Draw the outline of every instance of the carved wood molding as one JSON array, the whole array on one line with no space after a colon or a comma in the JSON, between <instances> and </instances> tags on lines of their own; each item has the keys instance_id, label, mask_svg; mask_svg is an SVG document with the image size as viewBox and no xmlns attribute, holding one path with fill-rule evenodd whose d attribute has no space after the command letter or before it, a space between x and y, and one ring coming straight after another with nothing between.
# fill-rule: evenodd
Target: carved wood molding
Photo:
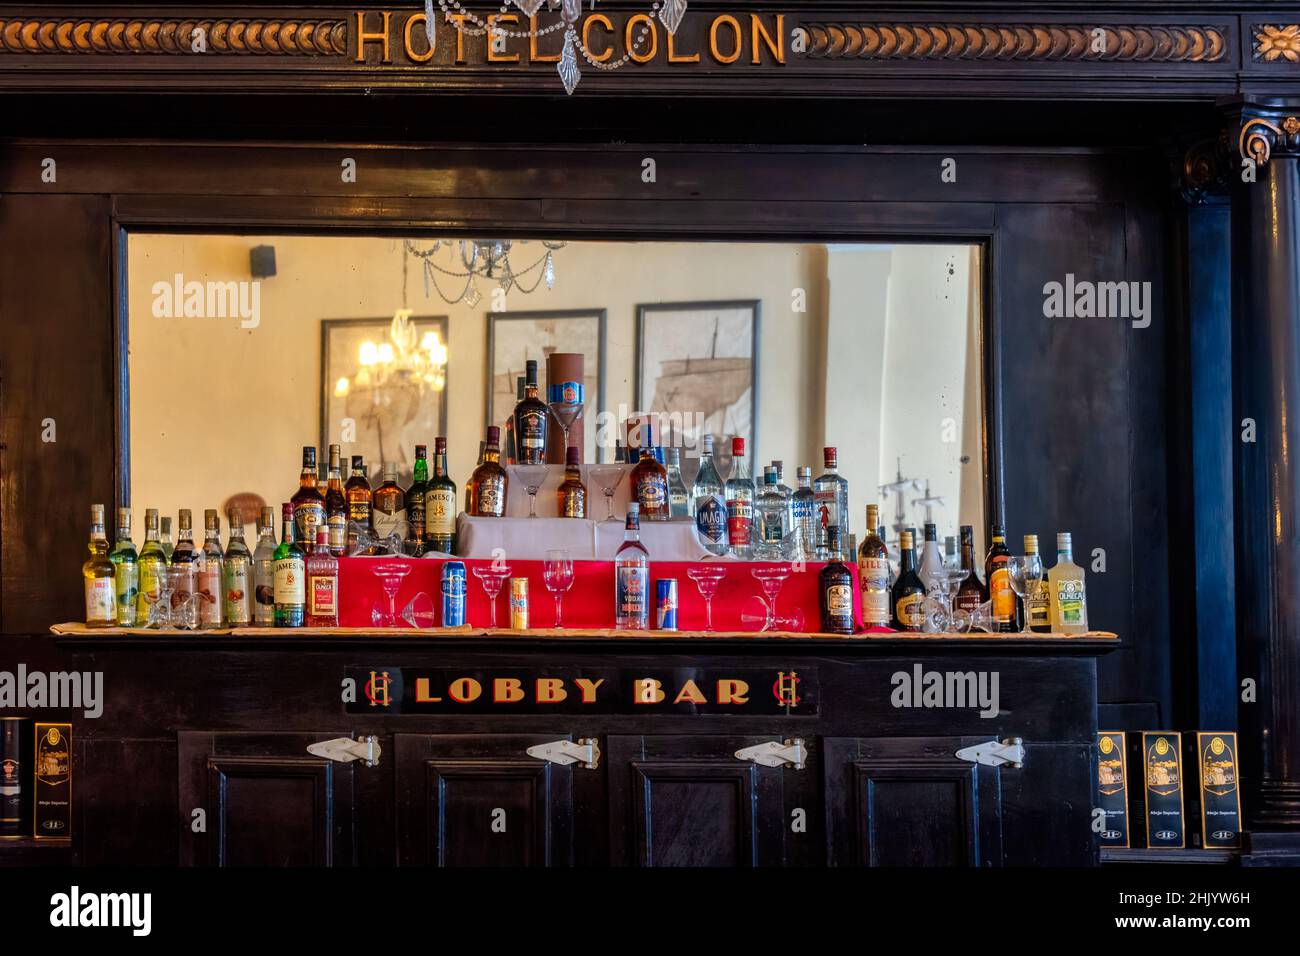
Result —
<instances>
[{"instance_id":1,"label":"carved wood molding","mask_svg":"<svg viewBox=\"0 0 1300 956\"><path fill-rule=\"evenodd\" d=\"M62 19L0 19L0 53L23 54L144 54L339 56L347 53L347 29L344 20L243 19L207 19L64 20ZM205 49L195 49L200 36Z\"/></svg>"},{"instance_id":2,"label":"carved wood molding","mask_svg":"<svg viewBox=\"0 0 1300 956\"><path fill-rule=\"evenodd\" d=\"M1252 58L1256 61L1268 62L1287 61L1293 63L1300 62L1300 24L1279 25L1269 24L1254 24L1253 32Z\"/></svg>"},{"instance_id":3,"label":"carved wood molding","mask_svg":"<svg viewBox=\"0 0 1300 956\"><path fill-rule=\"evenodd\" d=\"M802 25L809 33L808 56L827 59L1010 60L1053 62L1121 61L1214 63L1223 59L1228 45L1224 28L1212 26L1164 25L1070 25L1058 24L990 25L921 23L901 24L832 22L807 22Z\"/></svg>"}]
</instances>

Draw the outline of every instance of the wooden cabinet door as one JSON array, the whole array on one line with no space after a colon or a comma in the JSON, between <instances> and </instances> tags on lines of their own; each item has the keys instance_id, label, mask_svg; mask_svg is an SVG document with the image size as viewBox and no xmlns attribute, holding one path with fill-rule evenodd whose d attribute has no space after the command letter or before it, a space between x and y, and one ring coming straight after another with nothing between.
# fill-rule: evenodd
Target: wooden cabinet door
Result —
<instances>
[{"instance_id":1,"label":"wooden cabinet door","mask_svg":"<svg viewBox=\"0 0 1300 956\"><path fill-rule=\"evenodd\" d=\"M473 866L564 866L572 864L573 803L571 790L572 776L575 764L563 766L528 756L525 751L531 746L564 738L559 735L478 734L474 735L400 735L395 735L398 865Z\"/></svg>"},{"instance_id":2,"label":"wooden cabinet door","mask_svg":"<svg viewBox=\"0 0 1300 956\"><path fill-rule=\"evenodd\" d=\"M347 866L353 862L353 775L358 764L337 762L306 753L308 744L343 736L339 733L312 735L285 733L223 733L181 732L178 736L179 766L180 861L182 865L244 866ZM196 832L196 819L202 819L203 828Z\"/></svg>"},{"instance_id":3,"label":"wooden cabinet door","mask_svg":"<svg viewBox=\"0 0 1300 956\"><path fill-rule=\"evenodd\" d=\"M831 865L890 866L999 866L1002 860L1001 769L957 759L956 751L984 739L948 738L824 738L822 744L829 856Z\"/></svg>"},{"instance_id":4,"label":"wooden cabinet door","mask_svg":"<svg viewBox=\"0 0 1300 956\"><path fill-rule=\"evenodd\" d=\"M783 857L783 821L782 774L788 771L736 759L734 751L774 738L679 735L608 737L607 755L610 786L611 855L615 864L662 867L685 866L738 867L781 864Z\"/></svg>"}]
</instances>

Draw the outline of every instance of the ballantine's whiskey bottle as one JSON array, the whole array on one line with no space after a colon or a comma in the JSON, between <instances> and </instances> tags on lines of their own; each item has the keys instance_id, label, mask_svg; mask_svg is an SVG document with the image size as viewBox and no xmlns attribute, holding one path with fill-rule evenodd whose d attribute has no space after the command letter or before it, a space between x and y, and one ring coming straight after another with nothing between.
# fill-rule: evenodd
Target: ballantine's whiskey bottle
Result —
<instances>
[{"instance_id":1,"label":"ballantine's whiskey bottle","mask_svg":"<svg viewBox=\"0 0 1300 956\"><path fill-rule=\"evenodd\" d=\"M427 487L425 499L426 523L426 540L430 550L454 554L456 549L457 486L448 475L447 458L447 441L445 437L436 437L435 443L434 474Z\"/></svg>"},{"instance_id":2,"label":"ballantine's whiskey bottle","mask_svg":"<svg viewBox=\"0 0 1300 956\"><path fill-rule=\"evenodd\" d=\"M516 456L518 464L544 464L549 412L548 406L540 400L538 382L538 362L530 359L526 363L525 388L525 398L516 406L513 417L513 431L516 447Z\"/></svg>"},{"instance_id":3,"label":"ballantine's whiskey bottle","mask_svg":"<svg viewBox=\"0 0 1300 956\"><path fill-rule=\"evenodd\" d=\"M501 465L499 448L500 430L497 426L488 426L483 461L474 471L469 483L469 491L471 508L470 515L477 517L505 517L508 488L508 474Z\"/></svg>"},{"instance_id":4,"label":"ballantine's whiskey bottle","mask_svg":"<svg viewBox=\"0 0 1300 956\"><path fill-rule=\"evenodd\" d=\"M566 470L564 479L557 491L558 513L560 517L571 518L586 518L586 510L587 490L581 479L581 452L577 447L569 446L566 451Z\"/></svg>"},{"instance_id":5,"label":"ballantine's whiskey bottle","mask_svg":"<svg viewBox=\"0 0 1300 956\"><path fill-rule=\"evenodd\" d=\"M401 554L407 535L407 515L405 494L397 482L398 470L396 463L386 462L383 466L383 483L374 492L372 498L372 523L377 539L377 547L383 549L391 548L392 554Z\"/></svg>"}]
</instances>

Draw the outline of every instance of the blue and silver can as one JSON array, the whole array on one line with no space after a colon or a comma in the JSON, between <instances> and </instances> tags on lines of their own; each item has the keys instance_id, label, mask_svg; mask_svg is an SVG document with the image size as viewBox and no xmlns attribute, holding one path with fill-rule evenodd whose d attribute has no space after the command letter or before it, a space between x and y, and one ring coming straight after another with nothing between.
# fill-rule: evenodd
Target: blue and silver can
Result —
<instances>
[{"instance_id":1,"label":"blue and silver can","mask_svg":"<svg viewBox=\"0 0 1300 956\"><path fill-rule=\"evenodd\" d=\"M656 586L657 628L661 630L678 631L678 579L656 579Z\"/></svg>"},{"instance_id":2,"label":"blue and silver can","mask_svg":"<svg viewBox=\"0 0 1300 956\"><path fill-rule=\"evenodd\" d=\"M467 574L465 563L454 560L445 562L442 569L441 585L442 603L442 627L460 627L466 625Z\"/></svg>"}]
</instances>

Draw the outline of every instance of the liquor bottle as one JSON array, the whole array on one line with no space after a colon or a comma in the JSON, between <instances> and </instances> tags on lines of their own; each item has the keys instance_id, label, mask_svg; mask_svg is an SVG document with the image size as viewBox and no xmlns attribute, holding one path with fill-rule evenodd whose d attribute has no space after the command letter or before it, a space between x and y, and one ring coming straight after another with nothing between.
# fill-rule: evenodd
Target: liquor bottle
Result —
<instances>
[{"instance_id":1,"label":"liquor bottle","mask_svg":"<svg viewBox=\"0 0 1300 956\"><path fill-rule=\"evenodd\" d=\"M949 569L956 570L961 568L958 547L958 542L956 536L945 536L944 543L944 567Z\"/></svg>"},{"instance_id":2,"label":"liquor bottle","mask_svg":"<svg viewBox=\"0 0 1300 956\"><path fill-rule=\"evenodd\" d=\"M1084 569L1072 561L1072 533L1062 532L1057 534L1057 563L1048 571L1051 629L1055 632L1073 634L1085 633L1088 629Z\"/></svg>"},{"instance_id":3,"label":"liquor bottle","mask_svg":"<svg viewBox=\"0 0 1300 956\"><path fill-rule=\"evenodd\" d=\"M372 533L372 494L362 456L351 456L351 474L344 488L348 525L346 540L346 553L351 554L357 550L359 533ZM358 528L353 528L354 523Z\"/></svg>"},{"instance_id":4,"label":"liquor bottle","mask_svg":"<svg viewBox=\"0 0 1300 956\"><path fill-rule=\"evenodd\" d=\"M224 619L226 624L232 626L248 626L252 623L253 605L252 571L253 559L245 541L242 513L233 507L228 514L229 537L223 561Z\"/></svg>"},{"instance_id":5,"label":"liquor bottle","mask_svg":"<svg viewBox=\"0 0 1300 956\"><path fill-rule=\"evenodd\" d=\"M545 460L545 448L547 436L549 407L539 399L538 378L538 364L536 360L527 360L525 364L525 398L516 405L513 417L516 455L519 464L542 464Z\"/></svg>"},{"instance_id":6,"label":"liquor bottle","mask_svg":"<svg viewBox=\"0 0 1300 956\"><path fill-rule=\"evenodd\" d=\"M118 508L117 514L116 539L110 558L115 571L116 623L122 627L137 627L137 609L139 601L139 569L137 552L131 537L131 508Z\"/></svg>"},{"instance_id":7,"label":"liquor bottle","mask_svg":"<svg viewBox=\"0 0 1300 956\"><path fill-rule=\"evenodd\" d=\"M821 630L826 633L851 634L855 632L853 612L853 584L851 571L838 559L842 549L839 527L832 525L827 530L828 550L833 556L819 574L820 586L819 593L820 601Z\"/></svg>"},{"instance_id":8,"label":"liquor bottle","mask_svg":"<svg viewBox=\"0 0 1300 956\"><path fill-rule=\"evenodd\" d=\"M83 571L86 617L86 627L111 627L116 624L117 616L114 566L108 555L109 550L105 526L105 505L96 504L91 507L92 519L88 547L91 556L83 563Z\"/></svg>"},{"instance_id":9,"label":"liquor bottle","mask_svg":"<svg viewBox=\"0 0 1300 956\"><path fill-rule=\"evenodd\" d=\"M792 498L793 490L785 484L783 479L784 473L784 464L782 460L772 460L771 467L775 470L777 479L777 489L784 499L788 501Z\"/></svg>"},{"instance_id":10,"label":"liquor bottle","mask_svg":"<svg viewBox=\"0 0 1300 956\"><path fill-rule=\"evenodd\" d=\"M172 533L172 520L170 516L165 516L160 519L161 524L160 533L160 546L164 553L166 560L170 563L174 549L174 545Z\"/></svg>"},{"instance_id":11,"label":"liquor bottle","mask_svg":"<svg viewBox=\"0 0 1300 956\"><path fill-rule=\"evenodd\" d=\"M471 502L470 514L479 517L504 517L506 513L509 477L507 471L500 465L499 438L499 427L489 425L482 463L474 470L469 483Z\"/></svg>"},{"instance_id":12,"label":"liquor bottle","mask_svg":"<svg viewBox=\"0 0 1300 956\"><path fill-rule=\"evenodd\" d=\"M754 534L754 508L755 488L749 474L745 458L745 439L736 436L732 444L732 455L733 461L731 474L725 486L725 496L727 512L727 537L730 551L741 559L749 559L753 557Z\"/></svg>"},{"instance_id":13,"label":"liquor bottle","mask_svg":"<svg viewBox=\"0 0 1300 956\"><path fill-rule=\"evenodd\" d=\"M630 476L630 485L632 498L639 506L641 518L645 520L667 520L670 515L667 470L659 462L655 456L653 446L647 444L646 453L641 455ZM650 441L650 423L643 425L646 431L645 440Z\"/></svg>"},{"instance_id":14,"label":"liquor bottle","mask_svg":"<svg viewBox=\"0 0 1300 956\"><path fill-rule=\"evenodd\" d=\"M445 437L436 437L435 442L434 474L426 489L425 501L427 546L430 550L454 554L456 550L457 487L448 475L447 458L447 441Z\"/></svg>"},{"instance_id":15,"label":"liquor bottle","mask_svg":"<svg viewBox=\"0 0 1300 956\"><path fill-rule=\"evenodd\" d=\"M467 480L465 488L466 497L465 508L465 513L474 516L475 512L473 478L473 471L469 480ZM479 449L474 472L484 464L486 454L487 442L482 439L479 444Z\"/></svg>"},{"instance_id":16,"label":"liquor bottle","mask_svg":"<svg viewBox=\"0 0 1300 956\"><path fill-rule=\"evenodd\" d=\"M777 473L774 467L764 469L763 491L757 497L754 508L756 525L755 557L760 560L781 560L784 556L785 538L787 531L787 501L779 491Z\"/></svg>"},{"instance_id":17,"label":"liquor bottle","mask_svg":"<svg viewBox=\"0 0 1300 956\"><path fill-rule=\"evenodd\" d=\"M425 553L427 528L426 496L428 481L427 446L417 445L415 451L415 460L413 472L413 481L405 496L407 517L407 532L405 538L405 553L418 558Z\"/></svg>"},{"instance_id":18,"label":"liquor bottle","mask_svg":"<svg viewBox=\"0 0 1300 956\"><path fill-rule=\"evenodd\" d=\"M334 556L341 556L346 552L347 538L348 504L344 493L341 469L341 447L332 443L329 447L329 461L326 492L324 497L326 519L328 530L328 545Z\"/></svg>"},{"instance_id":19,"label":"liquor bottle","mask_svg":"<svg viewBox=\"0 0 1300 956\"><path fill-rule=\"evenodd\" d=\"M301 627L304 623L305 601L305 554L296 542L296 509L292 503L284 503L282 507L282 539L273 555L274 583L274 627Z\"/></svg>"},{"instance_id":20,"label":"liquor bottle","mask_svg":"<svg viewBox=\"0 0 1300 956\"><path fill-rule=\"evenodd\" d=\"M1022 603L1021 622L1031 630L1037 632L1051 632L1050 603L1050 588L1045 563L1039 558L1045 572L1037 583L1028 582L1029 590ZM1024 539L1024 553L1028 558L1039 554L1038 538L1036 534L1025 534Z\"/></svg>"},{"instance_id":21,"label":"liquor bottle","mask_svg":"<svg viewBox=\"0 0 1300 956\"><path fill-rule=\"evenodd\" d=\"M639 526L639 506L637 502L630 502L625 523L625 540L615 556L615 583L616 629L648 629L649 613L649 557L647 549L640 543Z\"/></svg>"},{"instance_id":22,"label":"liquor bottle","mask_svg":"<svg viewBox=\"0 0 1300 956\"><path fill-rule=\"evenodd\" d=\"M316 450L315 446L304 446L302 450L302 471L300 475L300 486L291 499L294 510L294 521L296 525L297 539L301 541L314 541L316 527L326 523L325 500L317 486L318 480Z\"/></svg>"},{"instance_id":23,"label":"liquor bottle","mask_svg":"<svg viewBox=\"0 0 1300 956\"><path fill-rule=\"evenodd\" d=\"M587 514L586 510L587 490L581 479L581 450L570 445L566 450L566 463L565 478L557 490L557 507L559 516L566 518L585 518Z\"/></svg>"},{"instance_id":24,"label":"liquor bottle","mask_svg":"<svg viewBox=\"0 0 1300 956\"><path fill-rule=\"evenodd\" d=\"M258 537L253 556L254 600L254 623L258 626L270 627L275 625L274 564L277 545L274 529L274 512L272 507L263 507L257 523Z\"/></svg>"},{"instance_id":25,"label":"liquor bottle","mask_svg":"<svg viewBox=\"0 0 1300 956\"><path fill-rule=\"evenodd\" d=\"M818 549L820 554L827 554L829 547L825 530L832 524L839 526L841 542L846 541L851 532L848 510L848 482L838 474L838 452L836 447L828 446L823 449L825 472L814 481L813 486L818 519L820 523ZM841 558L848 556L841 554Z\"/></svg>"},{"instance_id":26,"label":"liquor bottle","mask_svg":"<svg viewBox=\"0 0 1300 956\"><path fill-rule=\"evenodd\" d=\"M980 579L974 564L974 550L973 527L968 524L960 527L960 554L961 568L968 572L959 585L954 601L954 607L973 613L988 599L986 588Z\"/></svg>"},{"instance_id":27,"label":"liquor bottle","mask_svg":"<svg viewBox=\"0 0 1300 956\"><path fill-rule=\"evenodd\" d=\"M669 508L670 518L687 518L692 516L691 501L681 473L681 448L673 447L667 450L667 469Z\"/></svg>"},{"instance_id":28,"label":"liquor bottle","mask_svg":"<svg viewBox=\"0 0 1300 956\"><path fill-rule=\"evenodd\" d=\"M712 554L723 555L728 551L727 528L727 517L723 485L714 464L713 435L704 435L700 466L692 490L697 536L702 547Z\"/></svg>"},{"instance_id":29,"label":"liquor bottle","mask_svg":"<svg viewBox=\"0 0 1300 956\"><path fill-rule=\"evenodd\" d=\"M995 620L995 630L1001 632L1013 632L1015 627L1015 594L1012 588L1007 567L1011 555L1005 543L1005 531L1002 525L994 525L991 530L991 546L985 562L985 576L987 583L989 598L992 603L992 613Z\"/></svg>"},{"instance_id":30,"label":"liquor bottle","mask_svg":"<svg viewBox=\"0 0 1300 956\"><path fill-rule=\"evenodd\" d=\"M947 585L943 557L938 545L936 524L927 521L924 526L924 544L921 552L918 575L925 586L927 596L941 602Z\"/></svg>"},{"instance_id":31,"label":"liquor bottle","mask_svg":"<svg viewBox=\"0 0 1300 956\"><path fill-rule=\"evenodd\" d=\"M518 463L518 450L516 438L514 417L513 412L506 420L504 426L504 442L502 448L503 457L507 464L513 465ZM524 401L526 394L526 380L524 376L518 376L516 380L517 392L517 406ZM480 465L482 460L482 447L481 445L479 460Z\"/></svg>"},{"instance_id":32,"label":"liquor bottle","mask_svg":"<svg viewBox=\"0 0 1300 956\"><path fill-rule=\"evenodd\" d=\"M181 629L194 629L198 627L197 566L199 552L193 543L192 517L190 509L180 509L178 538L170 559L172 579L171 604L172 610L171 622L174 627Z\"/></svg>"},{"instance_id":33,"label":"liquor bottle","mask_svg":"<svg viewBox=\"0 0 1300 956\"><path fill-rule=\"evenodd\" d=\"M318 529L316 545L305 559L306 593L305 624L309 627L336 627L338 623L338 560L329 547L327 533L324 529Z\"/></svg>"},{"instance_id":34,"label":"liquor bottle","mask_svg":"<svg viewBox=\"0 0 1300 956\"><path fill-rule=\"evenodd\" d=\"M797 470L797 478L798 486L791 496L791 510L792 530L796 537L795 549L792 558L802 561L810 561L816 557L819 531L815 498L811 483L811 468L801 465Z\"/></svg>"},{"instance_id":35,"label":"liquor bottle","mask_svg":"<svg viewBox=\"0 0 1300 956\"><path fill-rule=\"evenodd\" d=\"M615 456L615 463L623 464L627 462L626 448L619 439L616 439Z\"/></svg>"},{"instance_id":36,"label":"liquor bottle","mask_svg":"<svg viewBox=\"0 0 1300 956\"><path fill-rule=\"evenodd\" d=\"M372 497L372 523L377 541L376 547L380 553L402 554L407 534L407 518L405 492L398 484L398 467L396 463L385 462L382 467L383 483L374 490Z\"/></svg>"},{"instance_id":37,"label":"liquor bottle","mask_svg":"<svg viewBox=\"0 0 1300 956\"><path fill-rule=\"evenodd\" d=\"M199 627L205 629L221 628L224 624L223 592L224 588L223 565L223 553L219 537L219 525L218 512L214 509L205 509L205 538L196 563L197 585L195 593L198 606Z\"/></svg>"},{"instance_id":38,"label":"liquor bottle","mask_svg":"<svg viewBox=\"0 0 1300 956\"><path fill-rule=\"evenodd\" d=\"M888 549L885 543L873 529L878 525L878 505L869 503L866 507L866 523L867 535L859 547L857 559L863 626L867 628L884 628L890 626L892 618L891 606L892 600L890 580L891 574Z\"/></svg>"},{"instance_id":39,"label":"liquor bottle","mask_svg":"<svg viewBox=\"0 0 1300 956\"><path fill-rule=\"evenodd\" d=\"M151 616L157 624L156 612L150 612L162 599L164 579L168 562L159 540L159 511L151 508L145 511L145 540L138 559L139 577L139 597L137 607L137 627L151 627Z\"/></svg>"},{"instance_id":40,"label":"liquor bottle","mask_svg":"<svg viewBox=\"0 0 1300 956\"><path fill-rule=\"evenodd\" d=\"M926 596L924 584L916 572L916 560L913 548L913 535L909 530L900 534L900 570L898 579L893 586L891 597L894 617L893 626L896 630L918 632L922 630L924 622L923 604Z\"/></svg>"}]
</instances>

